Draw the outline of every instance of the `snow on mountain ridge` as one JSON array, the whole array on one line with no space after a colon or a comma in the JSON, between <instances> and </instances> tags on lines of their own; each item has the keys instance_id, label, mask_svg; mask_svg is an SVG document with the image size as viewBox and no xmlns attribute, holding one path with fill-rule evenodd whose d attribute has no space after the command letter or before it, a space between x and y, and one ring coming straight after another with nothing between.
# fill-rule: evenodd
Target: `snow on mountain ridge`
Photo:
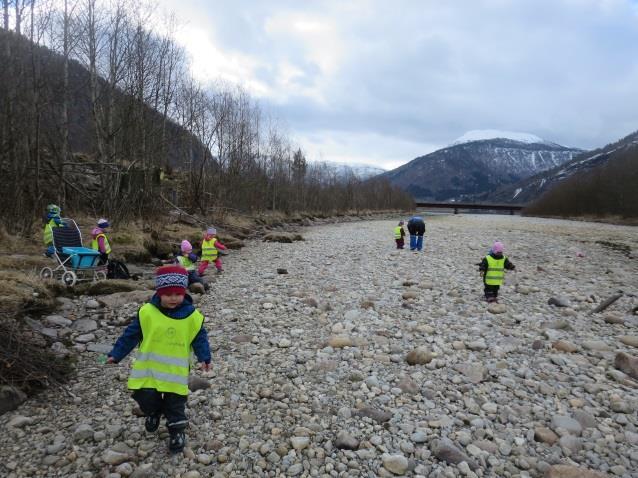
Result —
<instances>
[{"instance_id":1,"label":"snow on mountain ridge","mask_svg":"<svg viewBox=\"0 0 638 478\"><path fill-rule=\"evenodd\" d=\"M528 133L494 130L472 130L467 132L459 138L449 145L452 146L475 141L479 141L493 139L508 139L530 144L538 143L543 144L552 144L535 135Z\"/></svg>"},{"instance_id":2,"label":"snow on mountain ridge","mask_svg":"<svg viewBox=\"0 0 638 478\"><path fill-rule=\"evenodd\" d=\"M334 171L339 177L345 177L352 174L361 180L364 180L383 173L387 170L374 165L362 163L346 163L330 161L316 161L310 164L322 165Z\"/></svg>"}]
</instances>

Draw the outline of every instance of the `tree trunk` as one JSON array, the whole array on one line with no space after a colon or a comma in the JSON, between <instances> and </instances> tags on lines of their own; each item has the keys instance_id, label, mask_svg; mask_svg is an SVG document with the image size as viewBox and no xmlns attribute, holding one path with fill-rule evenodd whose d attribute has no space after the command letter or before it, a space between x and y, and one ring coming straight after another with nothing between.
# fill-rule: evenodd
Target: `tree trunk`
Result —
<instances>
[{"instance_id":1,"label":"tree trunk","mask_svg":"<svg viewBox=\"0 0 638 478\"><path fill-rule=\"evenodd\" d=\"M21 6L21 1L19 0L14 0L15 14L15 31L19 36L21 33L21 22L23 3Z\"/></svg>"},{"instance_id":2,"label":"tree trunk","mask_svg":"<svg viewBox=\"0 0 638 478\"><path fill-rule=\"evenodd\" d=\"M9 0L3 0L3 23L4 29L8 31L9 29Z\"/></svg>"}]
</instances>

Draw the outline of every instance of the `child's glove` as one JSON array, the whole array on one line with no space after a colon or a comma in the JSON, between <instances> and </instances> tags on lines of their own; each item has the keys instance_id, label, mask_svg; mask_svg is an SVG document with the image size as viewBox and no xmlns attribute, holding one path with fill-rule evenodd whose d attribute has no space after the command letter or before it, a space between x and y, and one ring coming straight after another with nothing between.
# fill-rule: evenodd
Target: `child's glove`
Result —
<instances>
[{"instance_id":1,"label":"child's glove","mask_svg":"<svg viewBox=\"0 0 638 478\"><path fill-rule=\"evenodd\" d=\"M201 370L205 371L209 371L210 369L210 363L201 363Z\"/></svg>"},{"instance_id":2,"label":"child's glove","mask_svg":"<svg viewBox=\"0 0 638 478\"><path fill-rule=\"evenodd\" d=\"M113 357L112 356L108 356L106 360L106 363L109 364L115 364L117 363Z\"/></svg>"}]
</instances>

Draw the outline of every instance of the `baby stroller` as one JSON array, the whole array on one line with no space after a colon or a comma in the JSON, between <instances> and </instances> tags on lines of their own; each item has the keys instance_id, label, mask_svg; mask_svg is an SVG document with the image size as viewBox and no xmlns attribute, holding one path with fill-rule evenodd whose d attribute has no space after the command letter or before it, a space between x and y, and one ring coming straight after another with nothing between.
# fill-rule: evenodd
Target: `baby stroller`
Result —
<instances>
[{"instance_id":1,"label":"baby stroller","mask_svg":"<svg viewBox=\"0 0 638 478\"><path fill-rule=\"evenodd\" d=\"M52 228L54 252L53 256L58 263L57 268L45 267L40 271L40 278L45 279L59 279L68 287L72 287L79 281L97 281L106 279L106 266L96 266L100 256L99 252L93 249L83 247L81 233L74 220L66 218L61 221L65 226Z\"/></svg>"}]
</instances>

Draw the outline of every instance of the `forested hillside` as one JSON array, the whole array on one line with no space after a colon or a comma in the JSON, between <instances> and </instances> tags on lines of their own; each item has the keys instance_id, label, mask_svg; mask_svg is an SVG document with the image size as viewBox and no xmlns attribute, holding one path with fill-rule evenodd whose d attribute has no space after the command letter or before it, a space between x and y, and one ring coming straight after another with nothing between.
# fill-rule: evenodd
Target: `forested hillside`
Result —
<instances>
[{"instance_id":1,"label":"forested hillside","mask_svg":"<svg viewBox=\"0 0 638 478\"><path fill-rule=\"evenodd\" d=\"M571 217L607 218L612 217L627 219L633 219L638 218L638 147L624 149L614 155L613 159L594 169L580 172L556 184L529 207L525 210L527 214L537 215Z\"/></svg>"},{"instance_id":2,"label":"forested hillside","mask_svg":"<svg viewBox=\"0 0 638 478\"><path fill-rule=\"evenodd\" d=\"M363 182L355 177L340 178L325 166L313 167L274 119L270 118L246 92L235 86L214 87L198 83L189 72L189 62L183 50L172 41L170 21L160 31L150 29L153 12L134 2L122 1L111 4L88 0L76 8L55 8L30 2L17 2L16 11L4 17L0 30L0 152L0 171L3 179L0 200L13 207L0 209L0 217L10 230L27 230L48 202L59 203L67 212L81 210L118 219L159 213L166 205L163 196L187 209L206 214L214 208L230 208L242 210L319 211L412 207L412 198L381 180Z\"/></svg>"}]
</instances>

